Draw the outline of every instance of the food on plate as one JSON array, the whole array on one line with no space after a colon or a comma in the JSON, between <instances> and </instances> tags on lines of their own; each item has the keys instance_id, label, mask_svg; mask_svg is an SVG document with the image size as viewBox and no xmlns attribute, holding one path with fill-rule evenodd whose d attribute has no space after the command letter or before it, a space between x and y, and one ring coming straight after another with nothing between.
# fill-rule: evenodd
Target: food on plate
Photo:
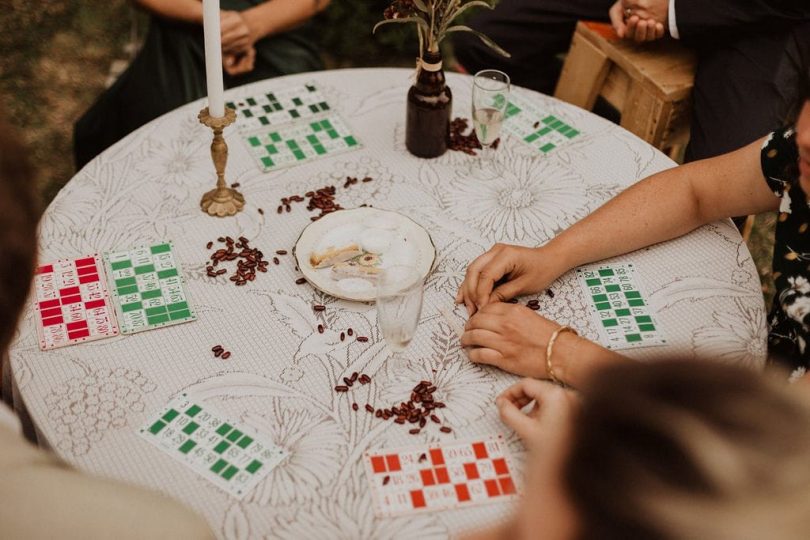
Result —
<instances>
[{"instance_id":1,"label":"food on plate","mask_svg":"<svg viewBox=\"0 0 810 540\"><path fill-rule=\"evenodd\" d=\"M368 280L375 280L382 270L373 266L365 266L360 264L356 261L340 262L332 266L332 274L334 279L339 280L350 278L360 278Z\"/></svg>"},{"instance_id":2,"label":"food on plate","mask_svg":"<svg viewBox=\"0 0 810 540\"><path fill-rule=\"evenodd\" d=\"M331 247L321 252L311 252L310 257L310 264L315 268L326 268L350 260L363 254L363 251L357 243L352 243L339 248L335 247Z\"/></svg>"},{"instance_id":3,"label":"food on plate","mask_svg":"<svg viewBox=\"0 0 810 540\"><path fill-rule=\"evenodd\" d=\"M356 259L357 263L363 266L368 266L370 267L375 266L379 266L381 261L379 255L374 254L370 253L365 253Z\"/></svg>"}]
</instances>

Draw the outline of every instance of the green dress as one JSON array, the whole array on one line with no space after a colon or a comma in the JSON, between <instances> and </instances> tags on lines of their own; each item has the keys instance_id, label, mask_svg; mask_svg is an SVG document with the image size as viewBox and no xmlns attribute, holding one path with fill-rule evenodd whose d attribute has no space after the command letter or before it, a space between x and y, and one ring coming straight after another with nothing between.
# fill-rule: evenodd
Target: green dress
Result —
<instances>
[{"instance_id":1,"label":"green dress","mask_svg":"<svg viewBox=\"0 0 810 540\"><path fill-rule=\"evenodd\" d=\"M97 155L132 131L155 118L184 104L206 96L204 41L202 27L152 16L149 31L141 50L130 66L109 89L105 91L74 126L74 153L78 170ZM322 69L323 65L317 50L307 38L305 29L301 28L260 40L255 45L257 56L253 72L233 77L224 74L225 87L230 88L276 76ZM265 0L221 0L221 9L239 11L261 4Z\"/></svg>"}]
</instances>

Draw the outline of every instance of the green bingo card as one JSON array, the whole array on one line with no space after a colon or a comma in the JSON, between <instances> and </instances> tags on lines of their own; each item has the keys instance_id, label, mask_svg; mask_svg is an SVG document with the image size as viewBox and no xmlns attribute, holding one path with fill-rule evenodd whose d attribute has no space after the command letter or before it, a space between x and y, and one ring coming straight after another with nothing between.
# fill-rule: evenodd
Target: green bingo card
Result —
<instances>
[{"instance_id":1,"label":"green bingo card","mask_svg":"<svg viewBox=\"0 0 810 540\"><path fill-rule=\"evenodd\" d=\"M237 126L243 140L263 171L267 172L337 154L361 148L361 143L316 85L310 83L276 89L263 94L228 102L228 106L237 110Z\"/></svg>"},{"instance_id":2,"label":"green bingo card","mask_svg":"<svg viewBox=\"0 0 810 540\"><path fill-rule=\"evenodd\" d=\"M570 141L580 135L580 131L562 119L542 111L533 105L516 96L512 96L506 110L506 120L503 127L508 133L517 138L526 145L542 154L547 154Z\"/></svg>"},{"instance_id":3,"label":"green bingo card","mask_svg":"<svg viewBox=\"0 0 810 540\"><path fill-rule=\"evenodd\" d=\"M602 345L614 350L662 345L666 343L648 303L648 296L644 294L634 275L635 270L632 264L623 265L594 266L577 269L578 280L586 296L600 334Z\"/></svg>"},{"instance_id":4,"label":"green bingo card","mask_svg":"<svg viewBox=\"0 0 810 540\"><path fill-rule=\"evenodd\" d=\"M197 318L190 304L182 275L174 258L173 245L169 242L122 251L104 253L110 289L122 334L130 334L159 327L187 322Z\"/></svg>"},{"instance_id":5,"label":"green bingo card","mask_svg":"<svg viewBox=\"0 0 810 540\"><path fill-rule=\"evenodd\" d=\"M332 107L315 84L308 84L291 86L246 98L233 101L226 103L229 107L235 109L237 113L237 126L241 132L247 132L307 119L324 114L332 114Z\"/></svg>"},{"instance_id":6,"label":"green bingo card","mask_svg":"<svg viewBox=\"0 0 810 540\"><path fill-rule=\"evenodd\" d=\"M334 115L301 122L296 122L246 135L245 140L251 152L258 161L262 169L266 172L309 161L326 156L345 152L360 148L360 143L339 116Z\"/></svg>"},{"instance_id":7,"label":"green bingo card","mask_svg":"<svg viewBox=\"0 0 810 540\"><path fill-rule=\"evenodd\" d=\"M274 444L271 439L226 417L211 406L189 398L185 393L174 399L164 408L150 419L139 431L140 436L238 499L242 499L276 466L287 456L287 452Z\"/></svg>"}]
</instances>

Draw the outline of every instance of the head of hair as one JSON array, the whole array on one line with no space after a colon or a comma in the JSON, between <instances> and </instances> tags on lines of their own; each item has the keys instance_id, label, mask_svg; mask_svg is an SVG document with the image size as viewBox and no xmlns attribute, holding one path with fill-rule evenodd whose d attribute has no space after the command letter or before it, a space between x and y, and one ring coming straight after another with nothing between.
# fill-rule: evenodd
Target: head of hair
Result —
<instances>
[{"instance_id":1,"label":"head of hair","mask_svg":"<svg viewBox=\"0 0 810 540\"><path fill-rule=\"evenodd\" d=\"M581 538L622 539L628 538L737 540L742 538L780 540L805 538L810 528L810 404L806 389L788 388L784 377L780 379L739 367L703 361L666 361L648 365L629 364L605 369L583 389L583 405L572 435L572 447L563 472L563 482L580 522Z\"/></svg>"},{"instance_id":2,"label":"head of hair","mask_svg":"<svg viewBox=\"0 0 810 540\"><path fill-rule=\"evenodd\" d=\"M0 254L0 337L0 353L5 353L13 337L18 320L28 295L35 266L37 247L36 231L39 217L39 203L35 193L33 172L26 159L26 153L9 126L0 124Z\"/></svg>"}]
</instances>

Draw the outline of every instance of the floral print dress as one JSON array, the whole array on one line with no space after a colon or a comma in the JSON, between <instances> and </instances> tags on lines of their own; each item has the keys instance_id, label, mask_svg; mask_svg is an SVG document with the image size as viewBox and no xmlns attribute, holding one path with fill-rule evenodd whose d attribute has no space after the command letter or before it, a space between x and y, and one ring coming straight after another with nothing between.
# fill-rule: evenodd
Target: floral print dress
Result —
<instances>
[{"instance_id":1,"label":"floral print dress","mask_svg":"<svg viewBox=\"0 0 810 540\"><path fill-rule=\"evenodd\" d=\"M764 144L761 155L762 169L769 186L781 201L776 229L773 262L773 268L776 292L769 318L769 358L789 369L792 374L792 379L804 375L810 365L810 289L810 236L807 231L810 226L810 208L807 196L799 183L798 150L794 128L786 128L772 134Z\"/></svg>"}]
</instances>

